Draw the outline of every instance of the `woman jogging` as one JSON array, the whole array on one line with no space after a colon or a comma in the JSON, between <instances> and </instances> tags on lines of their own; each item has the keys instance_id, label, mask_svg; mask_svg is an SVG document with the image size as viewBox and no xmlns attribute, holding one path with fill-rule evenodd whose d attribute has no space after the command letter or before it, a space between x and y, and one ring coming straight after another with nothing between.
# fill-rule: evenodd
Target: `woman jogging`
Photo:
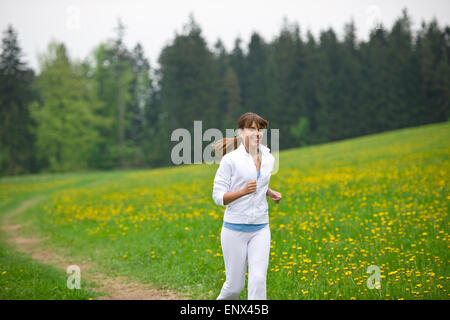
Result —
<instances>
[{"instance_id":1,"label":"woman jogging","mask_svg":"<svg viewBox=\"0 0 450 320\"><path fill-rule=\"evenodd\" d=\"M221 233L221 241L226 273L226 280L217 299L237 300L245 284L245 276L248 260L248 300L266 300L266 278L269 256L271 235L269 225L268 205L266 195L272 198L276 204L281 200L281 194L269 188L270 177L274 164L274 158L267 147L261 144L262 134L259 130L267 127L269 123L255 113L247 112L238 119L238 137L222 139L215 147L215 154L225 154L222 158L214 180L212 196L216 204L226 207L224 215L224 221ZM231 145L233 149L231 152L226 152Z\"/></svg>"}]
</instances>

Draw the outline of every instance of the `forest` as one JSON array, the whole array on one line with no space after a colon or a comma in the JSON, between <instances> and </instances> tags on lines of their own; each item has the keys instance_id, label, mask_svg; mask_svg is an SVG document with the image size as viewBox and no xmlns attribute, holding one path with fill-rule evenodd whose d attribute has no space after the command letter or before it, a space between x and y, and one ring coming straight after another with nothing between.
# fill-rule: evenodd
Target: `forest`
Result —
<instances>
[{"instance_id":1,"label":"forest","mask_svg":"<svg viewBox=\"0 0 450 320\"><path fill-rule=\"evenodd\" d=\"M227 50L220 38L213 44L208 44L192 13L182 28L160 52L158 61L149 61L140 42L130 49L125 45L126 27L119 19L112 38L99 43L84 59L73 59L64 42L51 41L44 52L39 55L39 73L25 63L17 32L12 25L3 31L0 60L0 176L47 172L61 172L171 166L170 152L175 143L170 138L172 130L183 127L193 133L194 120L202 120L203 130L216 127L225 133L225 128L236 128L238 116L249 111L257 113L269 122L269 129L278 128L280 133L279 150L318 144L408 127L448 121L450 86L450 26L439 26L436 19L422 23L415 33L407 9L403 10L390 29L380 24L371 30L367 41L357 40L355 23L352 19L345 25L342 39L332 28L322 31L316 39L309 30L304 33L298 22L283 21L281 29L273 39L265 39L255 30L245 47L243 39L236 37L233 48Z\"/></svg>"}]
</instances>

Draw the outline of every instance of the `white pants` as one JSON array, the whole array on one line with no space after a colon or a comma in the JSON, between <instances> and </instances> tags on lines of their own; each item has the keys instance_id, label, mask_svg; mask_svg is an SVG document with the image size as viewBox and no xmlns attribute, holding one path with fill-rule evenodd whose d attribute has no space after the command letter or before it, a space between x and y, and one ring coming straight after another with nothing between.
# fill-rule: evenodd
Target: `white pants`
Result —
<instances>
[{"instance_id":1,"label":"white pants","mask_svg":"<svg viewBox=\"0 0 450 320\"><path fill-rule=\"evenodd\" d=\"M217 299L218 300L237 300L245 285L245 275L247 267L247 259L248 261L248 300L266 300L266 279L269 257L271 235L269 225L261 229L253 232L243 232L231 230L222 226L221 237L221 241L226 273L226 280Z\"/></svg>"}]
</instances>

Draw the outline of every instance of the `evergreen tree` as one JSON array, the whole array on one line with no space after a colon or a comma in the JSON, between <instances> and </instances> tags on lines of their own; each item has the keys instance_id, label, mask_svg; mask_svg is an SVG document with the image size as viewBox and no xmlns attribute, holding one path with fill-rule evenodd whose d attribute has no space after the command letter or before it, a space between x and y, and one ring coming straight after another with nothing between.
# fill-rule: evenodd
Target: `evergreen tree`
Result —
<instances>
[{"instance_id":1,"label":"evergreen tree","mask_svg":"<svg viewBox=\"0 0 450 320\"><path fill-rule=\"evenodd\" d=\"M340 71L337 76L337 82L339 98L342 112L339 120L340 124L340 130L339 139L345 139L357 135L363 135L365 130L362 126L364 123L359 120L365 117L364 99L360 95L364 81L362 74L361 60L359 48L359 44L356 38L356 27L353 20L352 20L344 26L344 39L341 48L341 62L342 66Z\"/></svg>"},{"instance_id":2,"label":"evergreen tree","mask_svg":"<svg viewBox=\"0 0 450 320\"><path fill-rule=\"evenodd\" d=\"M254 112L261 115L262 117L266 117L265 113L267 112L268 108L268 51L267 46L263 38L258 33L254 32L252 33L248 49L248 54L246 58L246 77L244 81L246 82L246 95L244 99L245 103L244 108L247 111Z\"/></svg>"},{"instance_id":3,"label":"evergreen tree","mask_svg":"<svg viewBox=\"0 0 450 320\"><path fill-rule=\"evenodd\" d=\"M237 127L237 120L241 114L241 95L237 76L233 69L229 65L225 72L223 80L223 87L225 95L225 102L224 106L225 114L225 119L224 124L225 128L234 129Z\"/></svg>"},{"instance_id":4,"label":"evergreen tree","mask_svg":"<svg viewBox=\"0 0 450 320\"><path fill-rule=\"evenodd\" d=\"M418 35L417 46L417 53L421 68L420 72L423 92L425 96L425 101L421 114L421 119L423 119L423 123L429 123L443 121L447 121L449 114L449 95L450 73L449 67L450 63L449 59L450 45L448 27L446 31L441 31L436 20L434 18L429 24L423 23Z\"/></svg>"},{"instance_id":5,"label":"evergreen tree","mask_svg":"<svg viewBox=\"0 0 450 320\"><path fill-rule=\"evenodd\" d=\"M314 58L316 62L310 66L315 66L315 72L318 80L316 98L318 105L316 113L317 125L316 133L318 141L322 142L329 141L334 141L338 139L341 127L339 120L342 114L341 103L339 99L340 94L337 81L337 75L341 70L341 66L339 57L340 53L340 48L336 34L331 28L327 30L320 32L319 38L320 42Z\"/></svg>"},{"instance_id":6,"label":"evergreen tree","mask_svg":"<svg viewBox=\"0 0 450 320\"><path fill-rule=\"evenodd\" d=\"M297 120L300 116L304 117L308 117L308 111L306 103L305 74L306 76L306 52L300 34L299 26L297 24L289 25L288 21L284 18L284 24L279 36L274 39L270 46L269 71L267 76L268 88L267 98L269 103L265 113L267 118L271 119L270 124L271 128L276 128L280 129L280 136L284 138L280 142L280 148L296 147L296 135L292 134L293 128L297 126Z\"/></svg>"},{"instance_id":7,"label":"evergreen tree","mask_svg":"<svg viewBox=\"0 0 450 320\"><path fill-rule=\"evenodd\" d=\"M17 32L9 25L2 40L0 59L0 169L2 173L6 172L11 175L37 170L34 155L34 138L32 134L32 126L34 125L30 116L29 105L36 96L31 87L34 77L34 72L26 64L22 59L23 55L17 39Z\"/></svg>"},{"instance_id":8,"label":"evergreen tree","mask_svg":"<svg viewBox=\"0 0 450 320\"><path fill-rule=\"evenodd\" d=\"M415 100L415 92L408 90L410 86L413 82L411 70L413 58L411 26L411 22L406 9L402 10L402 17L396 20L388 37L388 59L390 67L389 74L388 90L389 96L388 104L386 106L388 117L387 129L402 128L408 126L409 122L409 110L413 105Z\"/></svg>"},{"instance_id":9,"label":"evergreen tree","mask_svg":"<svg viewBox=\"0 0 450 320\"><path fill-rule=\"evenodd\" d=\"M168 116L169 133L178 128L184 128L190 131L193 138L193 130L194 120L202 120L202 125L204 129L212 127L218 128L221 122L218 106L219 96L217 64L214 55L209 49L202 35L201 30L191 14L189 23L185 26L182 34L175 37L174 42L164 48L159 58L159 62L161 69L161 106ZM170 148L170 135L165 137L167 145Z\"/></svg>"},{"instance_id":10,"label":"evergreen tree","mask_svg":"<svg viewBox=\"0 0 450 320\"><path fill-rule=\"evenodd\" d=\"M226 132L225 129L233 129L236 127L236 123L241 111L241 95L238 78L230 63L231 57L226 51L220 38L215 45L215 54L217 62L218 74L218 83L219 105L218 107L223 116L219 117L223 120L221 126L224 136Z\"/></svg>"},{"instance_id":11,"label":"evergreen tree","mask_svg":"<svg viewBox=\"0 0 450 320\"><path fill-rule=\"evenodd\" d=\"M241 48L241 44L242 40L238 37L234 42L234 47L232 51L229 56L230 65L232 69L236 75L240 90L240 110L238 113L239 115L248 112L244 108L246 103L245 101L247 89L247 85L246 76L247 75L246 68L245 54ZM237 119L236 118L233 128L237 125L236 123Z\"/></svg>"},{"instance_id":12,"label":"evergreen tree","mask_svg":"<svg viewBox=\"0 0 450 320\"><path fill-rule=\"evenodd\" d=\"M362 106L365 116L359 119L363 122L362 127L367 129L361 133L365 134L381 132L388 129L388 125L390 120L387 107L389 104L389 91L390 65L388 57L388 31L381 25L370 31L369 42L361 44L361 59L362 73L364 82L361 90L362 102Z\"/></svg>"}]
</instances>

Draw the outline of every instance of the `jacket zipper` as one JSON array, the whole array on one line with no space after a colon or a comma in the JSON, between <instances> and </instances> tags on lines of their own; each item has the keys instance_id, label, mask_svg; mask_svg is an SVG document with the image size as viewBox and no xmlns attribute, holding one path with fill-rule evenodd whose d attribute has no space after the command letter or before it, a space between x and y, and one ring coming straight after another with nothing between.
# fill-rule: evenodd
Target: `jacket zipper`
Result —
<instances>
[{"instance_id":1,"label":"jacket zipper","mask_svg":"<svg viewBox=\"0 0 450 320\"><path fill-rule=\"evenodd\" d=\"M256 190L253 194L252 199L252 209L253 207L252 215L252 219L255 215L255 200ZM253 168L254 166L256 173L256 184L258 184L258 179L259 181L258 175L257 168L253 160L253 159L249 153L250 160L252 161ZM263 152L259 151L261 160L260 166L260 170L261 172L262 164L262 153Z\"/></svg>"}]
</instances>

